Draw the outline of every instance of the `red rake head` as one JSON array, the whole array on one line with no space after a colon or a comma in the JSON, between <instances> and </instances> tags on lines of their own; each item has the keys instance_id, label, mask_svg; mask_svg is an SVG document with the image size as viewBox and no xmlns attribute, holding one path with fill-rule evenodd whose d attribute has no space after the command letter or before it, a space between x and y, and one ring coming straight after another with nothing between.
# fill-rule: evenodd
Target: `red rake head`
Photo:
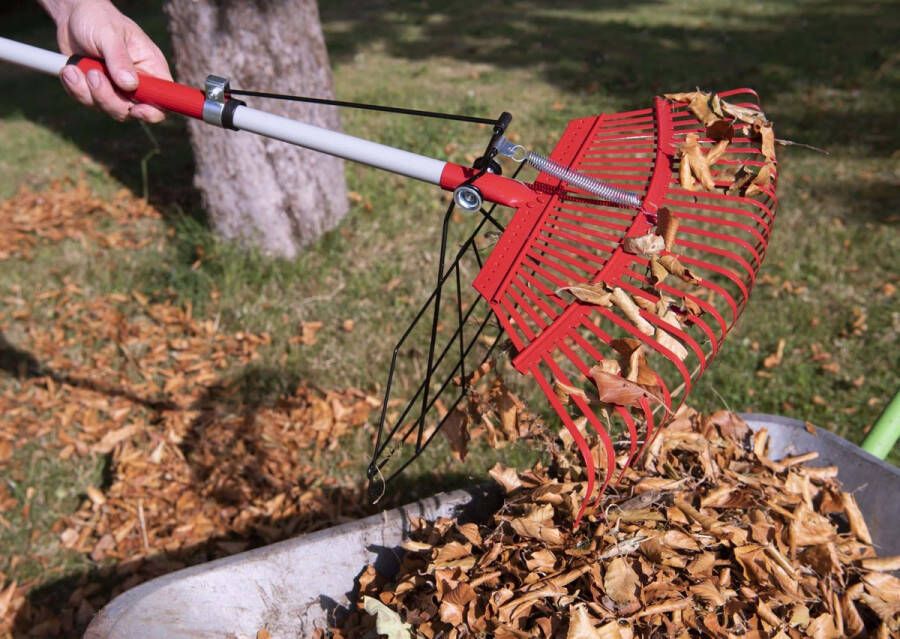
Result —
<instances>
[{"instance_id":1,"label":"red rake head","mask_svg":"<svg viewBox=\"0 0 900 639\"><path fill-rule=\"evenodd\" d=\"M729 142L707 175L689 164L695 134L703 155L723 137L722 122L717 132L706 128L687 106L657 97L652 108L573 120L550 157L555 162L643 196L641 211L620 208L574 190L542 173L538 179L538 196L518 209L474 282L518 351L512 362L518 371L533 376L578 446L588 471L588 485L579 520L594 491L596 470L590 448L578 426L586 422L596 431L605 450L601 495L612 479L616 465L615 450L608 431L608 413L620 416L629 434L630 444L622 472L638 457L653 437L655 408L670 416L691 392L693 380L703 372L743 310L766 250L776 208L774 163L767 163L757 131L742 121L727 117ZM742 89L718 94L737 106L757 110L758 97L752 90ZM667 236L666 249L635 249L628 239L656 232ZM593 285L594 303L570 298L560 290L575 285Z\"/></svg>"}]
</instances>

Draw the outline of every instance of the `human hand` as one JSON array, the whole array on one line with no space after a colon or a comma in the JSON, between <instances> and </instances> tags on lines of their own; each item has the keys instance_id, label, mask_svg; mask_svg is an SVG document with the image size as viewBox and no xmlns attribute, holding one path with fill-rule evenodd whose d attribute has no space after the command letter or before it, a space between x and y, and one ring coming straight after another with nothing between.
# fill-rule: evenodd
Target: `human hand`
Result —
<instances>
[{"instance_id":1,"label":"human hand","mask_svg":"<svg viewBox=\"0 0 900 639\"><path fill-rule=\"evenodd\" d=\"M39 0L57 24L57 36L60 49L66 55L79 54L104 59L113 82L100 72L92 70L86 74L73 65L67 65L61 73L62 85L77 101L87 106L97 107L120 122L130 117L154 124L164 119L164 112L148 104L136 104L125 96L125 92L134 91L138 85L137 72L169 80L172 78L168 65L161 51L138 25L119 11L109 0Z\"/></svg>"}]
</instances>

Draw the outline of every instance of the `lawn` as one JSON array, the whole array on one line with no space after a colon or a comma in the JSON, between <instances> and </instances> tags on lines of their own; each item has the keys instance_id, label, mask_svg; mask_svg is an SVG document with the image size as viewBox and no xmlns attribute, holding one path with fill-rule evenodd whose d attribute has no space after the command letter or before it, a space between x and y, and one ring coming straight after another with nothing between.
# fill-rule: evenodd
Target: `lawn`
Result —
<instances>
[{"instance_id":1,"label":"lawn","mask_svg":"<svg viewBox=\"0 0 900 639\"><path fill-rule=\"evenodd\" d=\"M805 420L858 443L900 385L900 305L898 301L900 138L897 132L900 60L895 44L900 12L890 3L661 1L617 2L478 2L425 2L328 0L321 8L339 98L490 116L509 110L520 143L548 152L570 119L594 113L643 107L660 92L750 86L758 91L780 137L828 149L828 156L796 147L779 149L779 210L774 236L759 282L743 317L691 398L692 406L705 411L719 409L774 413ZM222 334L267 336L215 373L235 393L228 410L272 407L301 384L380 396L394 343L432 287L445 195L428 186L354 165L345 166L353 206L345 221L294 262L276 261L215 239L205 223L198 196L191 190L191 159L184 123L175 117L149 130L134 124L118 125L68 102L55 81L5 66L0 69L0 199L13 198L23 185L40 192L61 178L82 182L103 201L147 195L157 214L107 221L80 239L40 240L30 252L0 261L0 364L19 352L53 352L53 344L35 345L35 336L50 322L72 332L59 350L86 368L99 362L124 380L135 374L123 353L101 360L102 332L86 333L77 314L61 322L62 307L47 296L69 286L72 309L103 300L130 326L141 326L150 304L191 311L193 322L211 321ZM60 633L85 621L82 600L98 593L91 606L101 605L105 596L124 581L109 560L69 549L59 540L65 524L90 495L88 488L111 488L109 453L68 454L53 430L32 435L9 436L9 456L0 453L0 590L12 581L29 585L33 610L63 597L69 622L21 613L15 632L25 634L23 619L42 619L44 634ZM347 133L464 163L483 148L489 132L483 127L347 110L341 117ZM530 454L520 446L500 451L477 450L464 465L446 459L443 447L410 470L391 496L392 503L480 478L497 457L513 464ZM310 468L335 490L354 489L364 480L371 427L344 434L340 445L317 453ZM54 35L47 19L31 8L1 9L2 35L51 47ZM123 9L165 43L165 20L155 3L122 2ZM0 367L0 394L26 404L36 396L13 365ZM296 339L304 323L323 322L311 345ZM762 365L783 340L783 358L773 367ZM362 511L322 515L321 525ZM126 239L110 244L101 238L119 233ZM76 343L88 335L97 348ZM900 464L897 447L889 459Z\"/></svg>"}]
</instances>

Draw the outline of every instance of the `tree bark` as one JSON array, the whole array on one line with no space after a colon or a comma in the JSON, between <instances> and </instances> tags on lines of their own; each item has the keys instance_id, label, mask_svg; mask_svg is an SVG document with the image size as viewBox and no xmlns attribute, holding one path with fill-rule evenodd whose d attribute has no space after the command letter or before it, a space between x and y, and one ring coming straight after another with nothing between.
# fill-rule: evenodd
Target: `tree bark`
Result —
<instances>
[{"instance_id":1,"label":"tree bark","mask_svg":"<svg viewBox=\"0 0 900 639\"><path fill-rule=\"evenodd\" d=\"M196 163L195 185L200 190L211 224L222 236L261 248L266 253L288 258L295 257L299 250L338 224L348 209L342 160L247 133L224 130L193 120L188 125ZM315 0L169 0L166 6L175 54L175 70L180 81L200 87L208 74L228 77L235 88L333 97L332 76ZM326 106L258 100L254 106L336 131L341 125L335 108Z\"/></svg>"}]
</instances>

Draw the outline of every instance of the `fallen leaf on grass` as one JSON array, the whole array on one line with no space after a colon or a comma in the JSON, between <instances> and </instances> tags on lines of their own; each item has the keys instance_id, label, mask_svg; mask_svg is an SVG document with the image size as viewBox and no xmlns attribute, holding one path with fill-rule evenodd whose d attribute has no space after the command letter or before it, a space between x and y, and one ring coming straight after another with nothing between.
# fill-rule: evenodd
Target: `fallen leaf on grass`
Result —
<instances>
[{"instance_id":1,"label":"fallen leaf on grass","mask_svg":"<svg viewBox=\"0 0 900 639\"><path fill-rule=\"evenodd\" d=\"M324 323L320 321L312 321L308 322L302 322L300 325L300 334L298 339L299 343L307 346L316 344L316 334L323 328Z\"/></svg>"},{"instance_id":2,"label":"fallen leaf on grass","mask_svg":"<svg viewBox=\"0 0 900 639\"><path fill-rule=\"evenodd\" d=\"M782 363L786 341L784 338L780 338L777 344L776 351L768 356L763 361L763 367L767 369L771 369L778 366Z\"/></svg>"},{"instance_id":3,"label":"fallen leaf on grass","mask_svg":"<svg viewBox=\"0 0 900 639\"><path fill-rule=\"evenodd\" d=\"M14 595L17 589L17 582L13 581L4 589L0 593L0 621L2 621L10 607Z\"/></svg>"},{"instance_id":4,"label":"fallen leaf on grass","mask_svg":"<svg viewBox=\"0 0 900 639\"><path fill-rule=\"evenodd\" d=\"M468 453L468 444L470 440L469 427L469 417L467 413L456 406L449 415L444 418L440 431L447 440L450 446L451 452L456 459L463 461Z\"/></svg>"}]
</instances>

